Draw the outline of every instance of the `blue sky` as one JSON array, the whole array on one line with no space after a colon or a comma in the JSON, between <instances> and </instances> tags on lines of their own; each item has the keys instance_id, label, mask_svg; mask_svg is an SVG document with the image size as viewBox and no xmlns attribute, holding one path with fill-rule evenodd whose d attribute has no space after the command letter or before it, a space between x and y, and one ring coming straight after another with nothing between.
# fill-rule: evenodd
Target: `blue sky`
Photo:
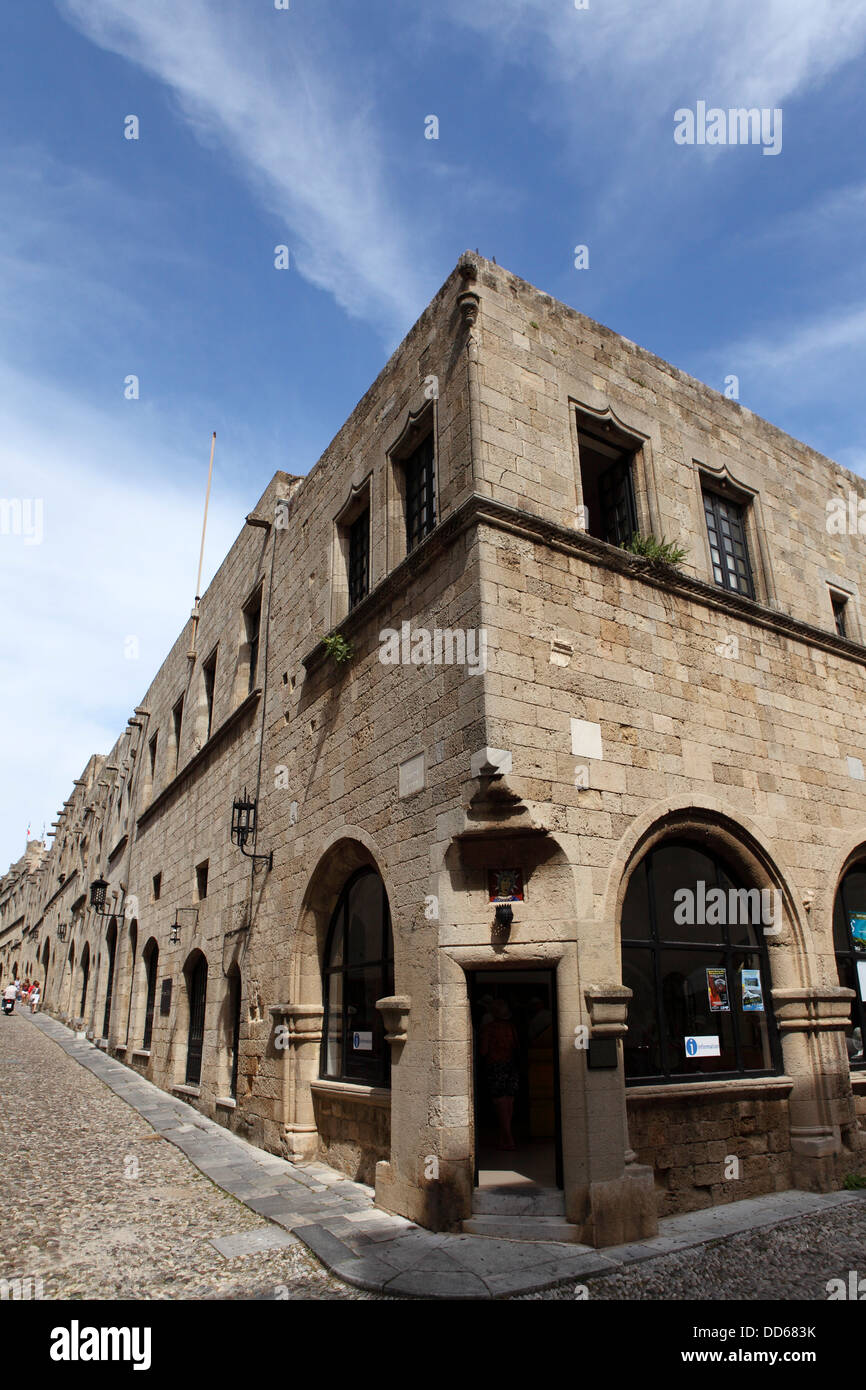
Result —
<instances>
[{"instance_id":1,"label":"blue sky","mask_svg":"<svg viewBox=\"0 0 866 1390\"><path fill-rule=\"evenodd\" d=\"M0 497L43 500L43 540L0 534L4 640L0 654L0 755L4 772L0 862L20 855L28 822L35 836L50 823L91 751L107 751L187 617L192 602L210 431L219 436L205 567L210 576L275 469L307 472L466 247L471 247L719 389L736 373L743 404L858 472L866 471L861 412L866 351L864 96L865 0L588 0L441 0L436 6L333 0L187 0L30 0L4 9L0 30ZM757 146L677 146L673 112L698 103L783 109L783 150L770 158ZM573 268L574 245L589 246L589 270ZM274 269L276 245L290 247L291 269ZM139 140L124 139L126 116L139 117ZM126 375L139 377L139 399L124 399ZM439 139L424 139L427 116L438 116Z\"/></svg>"}]
</instances>

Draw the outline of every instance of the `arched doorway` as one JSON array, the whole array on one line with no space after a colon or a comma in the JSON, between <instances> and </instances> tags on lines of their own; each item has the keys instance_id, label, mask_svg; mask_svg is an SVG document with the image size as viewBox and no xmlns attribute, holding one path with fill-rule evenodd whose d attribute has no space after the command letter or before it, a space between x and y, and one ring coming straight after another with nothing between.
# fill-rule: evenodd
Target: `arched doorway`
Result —
<instances>
[{"instance_id":1,"label":"arched doorway","mask_svg":"<svg viewBox=\"0 0 866 1390\"><path fill-rule=\"evenodd\" d=\"M116 920L112 919L108 929L107 940L108 958L106 992L102 1031L102 1038L108 1038L111 1018L117 944L117 929Z\"/></svg>"},{"instance_id":2,"label":"arched doorway","mask_svg":"<svg viewBox=\"0 0 866 1390\"><path fill-rule=\"evenodd\" d=\"M90 969L90 946L87 942L83 949L79 966L81 986L78 1012L78 1016L82 1019L86 1017L85 1013L87 998Z\"/></svg>"},{"instance_id":3,"label":"arched doorway","mask_svg":"<svg viewBox=\"0 0 866 1390\"><path fill-rule=\"evenodd\" d=\"M147 1051L151 1049L157 985L159 950L156 942L152 937L145 946L142 957L144 965L146 982L144 1026L141 1045L143 1050Z\"/></svg>"},{"instance_id":4,"label":"arched doorway","mask_svg":"<svg viewBox=\"0 0 866 1390\"><path fill-rule=\"evenodd\" d=\"M185 1072L185 1084L196 1087L201 1083L208 971L207 960L201 952L194 952L188 959L184 971L187 992L189 1020Z\"/></svg>"}]
</instances>

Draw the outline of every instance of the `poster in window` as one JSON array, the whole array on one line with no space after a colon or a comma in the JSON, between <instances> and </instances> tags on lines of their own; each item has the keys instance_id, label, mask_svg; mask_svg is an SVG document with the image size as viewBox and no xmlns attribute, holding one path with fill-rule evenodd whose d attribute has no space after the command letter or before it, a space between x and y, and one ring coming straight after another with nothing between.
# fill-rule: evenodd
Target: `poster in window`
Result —
<instances>
[{"instance_id":1,"label":"poster in window","mask_svg":"<svg viewBox=\"0 0 866 1390\"><path fill-rule=\"evenodd\" d=\"M494 902L520 902L524 901L523 877L522 870L513 868L489 871L489 901Z\"/></svg>"},{"instance_id":2,"label":"poster in window","mask_svg":"<svg viewBox=\"0 0 866 1390\"><path fill-rule=\"evenodd\" d=\"M765 1012L761 979L759 969L743 968L741 972L742 1004L743 1011Z\"/></svg>"},{"instance_id":3,"label":"poster in window","mask_svg":"<svg viewBox=\"0 0 866 1390\"><path fill-rule=\"evenodd\" d=\"M849 914L849 923L851 934L856 949L866 950L866 912L853 912Z\"/></svg>"},{"instance_id":4,"label":"poster in window","mask_svg":"<svg viewBox=\"0 0 866 1390\"><path fill-rule=\"evenodd\" d=\"M858 978L861 1000L866 1004L866 961L857 961Z\"/></svg>"},{"instance_id":5,"label":"poster in window","mask_svg":"<svg viewBox=\"0 0 866 1390\"><path fill-rule=\"evenodd\" d=\"M709 1000L709 1007L712 1012L730 1012L730 1005L728 992L727 973L725 968L706 968L707 988Z\"/></svg>"}]
</instances>

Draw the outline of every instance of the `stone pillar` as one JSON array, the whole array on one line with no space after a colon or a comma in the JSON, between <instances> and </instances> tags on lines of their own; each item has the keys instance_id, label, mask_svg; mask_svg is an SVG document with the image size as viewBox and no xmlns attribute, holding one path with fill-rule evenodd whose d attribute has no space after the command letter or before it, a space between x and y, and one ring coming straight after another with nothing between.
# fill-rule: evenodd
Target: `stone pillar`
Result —
<instances>
[{"instance_id":1,"label":"stone pillar","mask_svg":"<svg viewBox=\"0 0 866 1390\"><path fill-rule=\"evenodd\" d=\"M318 1143L318 1134L310 1085L318 1076L324 1010L322 1005L284 1003L270 1006L269 1013L287 1031L283 1036L283 1067L281 1136L287 1147L289 1161L304 1161L315 1157Z\"/></svg>"},{"instance_id":2,"label":"stone pillar","mask_svg":"<svg viewBox=\"0 0 866 1390\"><path fill-rule=\"evenodd\" d=\"M838 1187L842 1174L840 1160L843 1150L842 1134L857 1133L856 1113L844 1036L848 1023L853 991L838 985L772 989L777 1024L781 1033L785 1071L795 1081L789 1100L793 1179L797 1188L814 1191L830 1191Z\"/></svg>"},{"instance_id":3,"label":"stone pillar","mask_svg":"<svg viewBox=\"0 0 866 1390\"><path fill-rule=\"evenodd\" d=\"M589 986L583 991L590 1017L589 1048L586 1059L588 1197L590 1212L585 1239L599 1248L651 1237L659 1231L652 1168L638 1163L629 1143L625 1083L620 1039L627 1031L627 1010L633 991L619 984Z\"/></svg>"}]
</instances>

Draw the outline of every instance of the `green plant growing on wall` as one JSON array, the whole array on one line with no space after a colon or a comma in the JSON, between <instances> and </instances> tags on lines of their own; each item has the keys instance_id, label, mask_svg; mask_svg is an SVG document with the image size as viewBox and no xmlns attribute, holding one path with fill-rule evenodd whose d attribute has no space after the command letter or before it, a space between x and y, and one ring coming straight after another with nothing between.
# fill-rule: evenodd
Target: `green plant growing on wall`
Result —
<instances>
[{"instance_id":1,"label":"green plant growing on wall","mask_svg":"<svg viewBox=\"0 0 866 1390\"><path fill-rule=\"evenodd\" d=\"M328 654L338 666L346 663L351 660L354 654L353 648L340 633L323 637L323 644Z\"/></svg>"},{"instance_id":2,"label":"green plant growing on wall","mask_svg":"<svg viewBox=\"0 0 866 1390\"><path fill-rule=\"evenodd\" d=\"M843 1181L843 1188L850 1190L862 1189L866 1188L866 1173L851 1173L846 1175Z\"/></svg>"},{"instance_id":3,"label":"green plant growing on wall","mask_svg":"<svg viewBox=\"0 0 866 1390\"><path fill-rule=\"evenodd\" d=\"M681 564L687 554L687 549L667 540L663 536L660 541L651 535L643 536L634 532L631 537L622 548L636 555L658 563L675 567Z\"/></svg>"}]
</instances>

